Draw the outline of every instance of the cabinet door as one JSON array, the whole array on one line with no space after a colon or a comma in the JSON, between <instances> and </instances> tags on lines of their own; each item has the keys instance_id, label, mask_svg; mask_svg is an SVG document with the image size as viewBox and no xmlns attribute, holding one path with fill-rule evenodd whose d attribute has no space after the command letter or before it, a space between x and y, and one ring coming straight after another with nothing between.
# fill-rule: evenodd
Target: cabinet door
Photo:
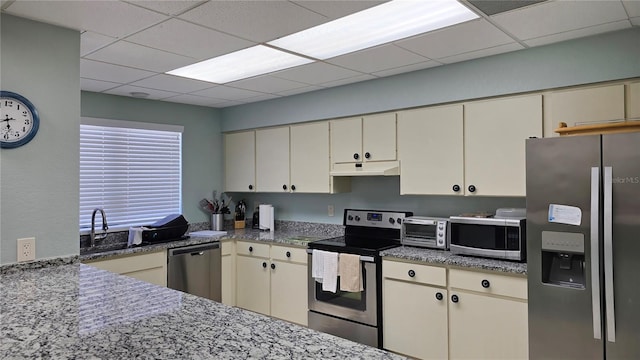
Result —
<instances>
[{"instance_id":1,"label":"cabinet door","mask_svg":"<svg viewBox=\"0 0 640 360\"><path fill-rule=\"evenodd\" d=\"M87 264L98 268L144 281L161 286L167 286L167 255L165 250L160 252L132 255L128 255L102 260L86 262Z\"/></svg>"},{"instance_id":2,"label":"cabinet door","mask_svg":"<svg viewBox=\"0 0 640 360\"><path fill-rule=\"evenodd\" d=\"M362 118L349 118L349 119L330 120L330 125L331 163L340 163L362 161L363 156L362 151ZM357 155L358 159L354 159L354 155Z\"/></svg>"},{"instance_id":3,"label":"cabinet door","mask_svg":"<svg viewBox=\"0 0 640 360\"><path fill-rule=\"evenodd\" d=\"M553 129L557 128L560 122L565 122L570 127L583 124L604 122L612 120L619 120L624 119L625 115L624 84L614 85L570 90L554 92L550 95L550 108L551 125Z\"/></svg>"},{"instance_id":4,"label":"cabinet door","mask_svg":"<svg viewBox=\"0 0 640 360\"><path fill-rule=\"evenodd\" d=\"M281 127L256 131L256 192L289 192L289 127Z\"/></svg>"},{"instance_id":5,"label":"cabinet door","mask_svg":"<svg viewBox=\"0 0 640 360\"><path fill-rule=\"evenodd\" d=\"M400 172L400 194L464 195L463 112L462 104L453 106L426 108L399 112L397 125L398 137L398 159L401 163Z\"/></svg>"},{"instance_id":6,"label":"cabinet door","mask_svg":"<svg viewBox=\"0 0 640 360\"><path fill-rule=\"evenodd\" d=\"M528 359L528 341L527 302L518 300L512 300L468 293L459 291L451 291L449 301L449 329L450 359ZM455 304L451 299L455 294L458 298Z\"/></svg>"},{"instance_id":7,"label":"cabinet door","mask_svg":"<svg viewBox=\"0 0 640 360\"><path fill-rule=\"evenodd\" d=\"M640 82L636 82L638 83L633 83L628 85L626 100L626 107L627 119L632 120L640 120Z\"/></svg>"},{"instance_id":8,"label":"cabinet door","mask_svg":"<svg viewBox=\"0 0 640 360\"><path fill-rule=\"evenodd\" d=\"M396 113L386 113L374 115L364 116L362 124L362 141L364 161L391 161L396 160Z\"/></svg>"},{"instance_id":9,"label":"cabinet door","mask_svg":"<svg viewBox=\"0 0 640 360\"><path fill-rule=\"evenodd\" d=\"M290 127L290 142L291 154L290 158L291 188L291 192L316 193L330 193L330 178L329 173L330 169L329 156L329 122L319 122L310 124L298 125L294 125Z\"/></svg>"},{"instance_id":10,"label":"cabinet door","mask_svg":"<svg viewBox=\"0 0 640 360\"><path fill-rule=\"evenodd\" d=\"M232 192L242 192L255 191L255 131L242 132L227 134L224 135L225 177L225 191Z\"/></svg>"},{"instance_id":11,"label":"cabinet door","mask_svg":"<svg viewBox=\"0 0 640 360\"><path fill-rule=\"evenodd\" d=\"M235 242L231 241L226 241L221 243L221 278L222 303L232 306L236 305L235 297L236 291L236 265Z\"/></svg>"},{"instance_id":12,"label":"cabinet door","mask_svg":"<svg viewBox=\"0 0 640 360\"><path fill-rule=\"evenodd\" d=\"M385 349L421 359L448 359L447 305L447 291L426 285L413 284L393 279L385 278L383 282L383 340Z\"/></svg>"},{"instance_id":13,"label":"cabinet door","mask_svg":"<svg viewBox=\"0 0 640 360\"><path fill-rule=\"evenodd\" d=\"M292 322L307 326L308 308L307 269L307 265L273 260L272 263L274 268L271 271L271 316Z\"/></svg>"},{"instance_id":14,"label":"cabinet door","mask_svg":"<svg viewBox=\"0 0 640 360\"><path fill-rule=\"evenodd\" d=\"M530 137L542 137L542 95L525 96L469 103L464 105L464 141L465 171L465 195L506 196L525 196L525 140Z\"/></svg>"},{"instance_id":15,"label":"cabinet door","mask_svg":"<svg viewBox=\"0 0 640 360\"><path fill-rule=\"evenodd\" d=\"M269 263L268 259L250 257L238 255L237 258L237 269L236 300L237 306L249 310L267 315L270 315L270 282Z\"/></svg>"}]
</instances>

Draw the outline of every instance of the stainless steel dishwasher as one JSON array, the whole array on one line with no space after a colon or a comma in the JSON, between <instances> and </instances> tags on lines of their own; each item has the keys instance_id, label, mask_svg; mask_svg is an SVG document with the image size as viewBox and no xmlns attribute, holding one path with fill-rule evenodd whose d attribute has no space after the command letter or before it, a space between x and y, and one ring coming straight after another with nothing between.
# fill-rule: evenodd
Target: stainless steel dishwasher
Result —
<instances>
[{"instance_id":1,"label":"stainless steel dishwasher","mask_svg":"<svg viewBox=\"0 0 640 360\"><path fill-rule=\"evenodd\" d=\"M210 243L169 249L168 254L168 273L167 286L173 289L221 302L221 255L220 242Z\"/></svg>"}]
</instances>

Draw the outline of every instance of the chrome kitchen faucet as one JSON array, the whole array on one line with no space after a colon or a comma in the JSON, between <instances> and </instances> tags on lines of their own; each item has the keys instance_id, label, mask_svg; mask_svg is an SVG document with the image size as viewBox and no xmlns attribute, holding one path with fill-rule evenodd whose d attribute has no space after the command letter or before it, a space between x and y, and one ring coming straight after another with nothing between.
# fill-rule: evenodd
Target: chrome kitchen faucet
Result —
<instances>
[{"instance_id":1,"label":"chrome kitchen faucet","mask_svg":"<svg viewBox=\"0 0 640 360\"><path fill-rule=\"evenodd\" d=\"M102 240L106 238L108 229L106 217L104 210L99 208L93 210L91 221L91 226L90 239L91 243L90 246L93 247L95 246L95 240ZM101 212L102 222L102 228L104 232L103 234L95 235L95 217L97 212Z\"/></svg>"}]
</instances>

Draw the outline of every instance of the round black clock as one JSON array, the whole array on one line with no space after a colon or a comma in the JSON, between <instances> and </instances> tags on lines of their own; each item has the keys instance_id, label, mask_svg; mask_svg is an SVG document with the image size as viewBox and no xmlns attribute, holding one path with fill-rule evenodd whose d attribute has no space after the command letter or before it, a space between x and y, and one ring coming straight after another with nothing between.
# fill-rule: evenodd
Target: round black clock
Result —
<instances>
[{"instance_id":1,"label":"round black clock","mask_svg":"<svg viewBox=\"0 0 640 360\"><path fill-rule=\"evenodd\" d=\"M39 125L39 116L37 111L33 104L26 98L16 93L8 91L0 91L0 144L2 148L15 148L23 145L31 141L38 131Z\"/></svg>"}]
</instances>

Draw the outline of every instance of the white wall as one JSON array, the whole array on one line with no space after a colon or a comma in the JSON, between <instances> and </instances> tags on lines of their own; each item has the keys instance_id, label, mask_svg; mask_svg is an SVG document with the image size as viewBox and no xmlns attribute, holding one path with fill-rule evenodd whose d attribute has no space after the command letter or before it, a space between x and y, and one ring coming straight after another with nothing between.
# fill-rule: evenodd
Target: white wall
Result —
<instances>
[{"instance_id":1,"label":"white wall","mask_svg":"<svg viewBox=\"0 0 640 360\"><path fill-rule=\"evenodd\" d=\"M78 254L79 248L78 234L79 180L79 134L80 100L79 69L80 36L79 32L2 14L0 18L0 88L22 94L36 106L40 116L40 128L34 139L23 147L0 150L0 264L16 262L16 239L26 237L36 237L36 258L44 258Z\"/></svg>"}]
</instances>

